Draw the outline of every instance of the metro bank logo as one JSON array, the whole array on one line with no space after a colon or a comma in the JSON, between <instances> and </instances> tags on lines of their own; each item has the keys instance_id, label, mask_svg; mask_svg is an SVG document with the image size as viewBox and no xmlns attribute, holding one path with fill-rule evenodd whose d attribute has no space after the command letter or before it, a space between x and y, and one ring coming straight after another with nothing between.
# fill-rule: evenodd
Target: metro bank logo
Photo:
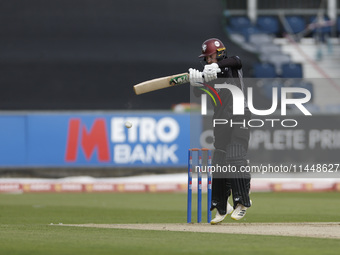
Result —
<instances>
[{"instance_id":1,"label":"metro bank logo","mask_svg":"<svg viewBox=\"0 0 340 255\"><path fill-rule=\"evenodd\" d=\"M74 163L78 164L82 163L91 162L105 163L111 165L122 165L165 164L169 165L178 163L182 153L179 148L185 145L184 140L189 135L181 131L181 124L185 123L180 117L156 116L145 117L108 117L91 119L73 118L69 119L65 155L65 163ZM128 129L124 126L126 121L132 122L132 127Z\"/></svg>"},{"instance_id":2,"label":"metro bank logo","mask_svg":"<svg viewBox=\"0 0 340 255\"><path fill-rule=\"evenodd\" d=\"M87 160L91 160L90 159L95 149L97 149L98 153L98 162L107 162L110 160L109 151L108 134L105 119L96 119L93 124L92 129L88 132L85 125L81 123L81 119L71 119L69 122L68 136L67 140L66 157L65 156L66 162L73 162L77 160L78 147L81 146Z\"/></svg>"}]
</instances>

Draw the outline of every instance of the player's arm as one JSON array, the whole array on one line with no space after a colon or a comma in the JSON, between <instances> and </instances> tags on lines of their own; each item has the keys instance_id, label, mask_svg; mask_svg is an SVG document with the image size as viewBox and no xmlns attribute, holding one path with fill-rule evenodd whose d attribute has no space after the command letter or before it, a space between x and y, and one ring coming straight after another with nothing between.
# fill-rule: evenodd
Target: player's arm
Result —
<instances>
[{"instance_id":1,"label":"player's arm","mask_svg":"<svg viewBox=\"0 0 340 255\"><path fill-rule=\"evenodd\" d=\"M218 67L222 69L222 68L226 68L241 69L242 67L242 63L239 57L237 56L231 56L233 57L229 57L222 60L217 63Z\"/></svg>"}]
</instances>

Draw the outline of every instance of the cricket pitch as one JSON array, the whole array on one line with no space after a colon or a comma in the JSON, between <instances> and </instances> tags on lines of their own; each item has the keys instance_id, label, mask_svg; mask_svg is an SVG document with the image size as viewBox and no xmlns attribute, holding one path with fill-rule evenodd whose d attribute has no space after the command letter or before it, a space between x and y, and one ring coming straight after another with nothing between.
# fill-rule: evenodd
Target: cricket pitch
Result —
<instances>
[{"instance_id":1,"label":"cricket pitch","mask_svg":"<svg viewBox=\"0 0 340 255\"><path fill-rule=\"evenodd\" d=\"M213 233L240 234L259 235L282 236L291 236L304 237L323 238L340 239L340 222L304 222L300 223L224 223L217 225L211 225L206 223L200 224L195 223L191 224L113 224L63 224L58 226L88 227L97 228L127 229L140 230L171 231L190 232Z\"/></svg>"}]
</instances>

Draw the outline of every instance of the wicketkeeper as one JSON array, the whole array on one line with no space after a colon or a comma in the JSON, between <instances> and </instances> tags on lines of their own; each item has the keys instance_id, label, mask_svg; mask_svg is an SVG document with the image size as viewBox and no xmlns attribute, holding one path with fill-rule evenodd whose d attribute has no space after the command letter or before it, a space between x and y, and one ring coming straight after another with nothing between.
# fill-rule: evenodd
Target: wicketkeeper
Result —
<instances>
[{"instance_id":1,"label":"wicketkeeper","mask_svg":"<svg viewBox=\"0 0 340 255\"><path fill-rule=\"evenodd\" d=\"M225 172L217 173L213 173L212 192L212 201L211 210L217 209L216 215L210 224L217 224L223 221L226 216L230 214L232 219L239 220L245 216L247 210L251 205L251 201L249 197L251 177L249 173L244 173L239 171L242 166L247 166L247 161L246 157L248 149L249 137L249 128L241 124L235 125L223 124L225 125L215 125L214 130L214 146L213 165L228 166L237 171L232 173ZM228 57L225 46L219 39L211 38L202 43L202 53L199 57L203 58L206 64L202 72L198 70L189 68L190 82L192 86L199 87L218 78L223 78L225 82L236 86L243 91L245 90L242 78L242 64L240 58L236 56ZM223 104L214 107L214 112L213 119L221 119L228 120L228 123L247 123L251 117L251 113L244 102L244 115L233 115L233 98L229 89L219 89L217 91ZM228 199L231 194L233 199L233 207L229 204ZM201 90L194 88L195 95L200 96Z\"/></svg>"}]
</instances>

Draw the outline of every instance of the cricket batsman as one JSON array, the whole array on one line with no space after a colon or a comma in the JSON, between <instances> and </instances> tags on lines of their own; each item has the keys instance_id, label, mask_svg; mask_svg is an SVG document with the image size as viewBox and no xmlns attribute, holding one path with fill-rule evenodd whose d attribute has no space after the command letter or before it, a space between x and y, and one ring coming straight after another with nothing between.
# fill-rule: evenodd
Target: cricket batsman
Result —
<instances>
[{"instance_id":1,"label":"cricket batsman","mask_svg":"<svg viewBox=\"0 0 340 255\"><path fill-rule=\"evenodd\" d=\"M248 165L246 157L247 153L250 134L249 128L242 125L217 125L213 128L214 136L214 144L213 165L226 166L231 166L237 171L233 173L223 172L224 173L213 172L211 211L216 209L216 217L212 219L211 224L217 224L223 221L227 215L231 214L231 218L235 220L241 220L245 215L247 210L251 205L251 201L249 197L250 189L250 182L251 178L250 173L244 173L240 171L240 167ZM218 38L212 38L203 42L202 47L202 53L199 57L204 58L205 64L203 71L189 68L190 84L195 87L194 90L195 95L200 96L201 90L197 88L218 78L221 78L229 84L236 86L244 92L245 89L242 78L242 64L240 58L236 56L228 57L226 49L223 43ZM244 115L233 115L233 98L229 89L217 89L218 94L221 98L222 104L214 107L214 112L213 119L226 119L230 123L248 123L251 117L251 114L244 101ZM227 200L232 193L233 207ZM220 79L218 83L221 84Z\"/></svg>"}]
</instances>

